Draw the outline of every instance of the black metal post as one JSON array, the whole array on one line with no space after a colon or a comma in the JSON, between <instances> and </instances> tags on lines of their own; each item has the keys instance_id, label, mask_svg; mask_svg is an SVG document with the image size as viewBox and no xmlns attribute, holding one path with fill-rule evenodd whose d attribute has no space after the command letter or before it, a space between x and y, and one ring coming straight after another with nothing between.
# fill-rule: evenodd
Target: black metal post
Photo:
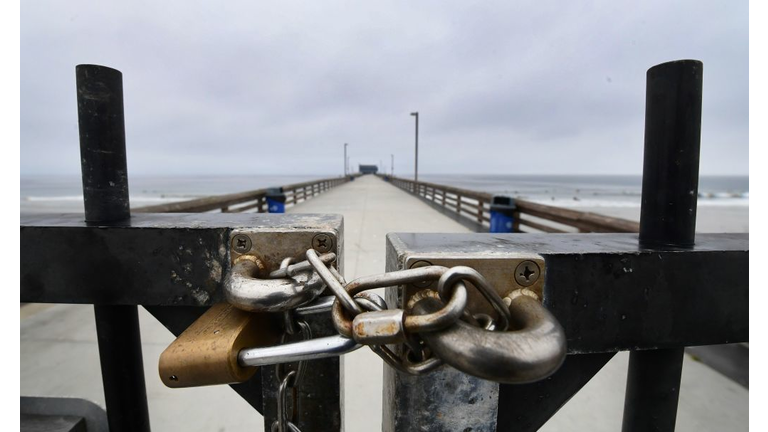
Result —
<instances>
[{"instance_id":1,"label":"black metal post","mask_svg":"<svg viewBox=\"0 0 768 432\"><path fill-rule=\"evenodd\" d=\"M640 246L647 249L690 248L694 244L697 203L701 121L703 64L695 60L682 60L657 65L647 71L645 138L642 199L639 240ZM643 431L673 431L675 427L684 350L680 348L632 352L630 355L622 431L626 432Z\"/></svg>"},{"instance_id":2,"label":"black metal post","mask_svg":"<svg viewBox=\"0 0 768 432\"><path fill-rule=\"evenodd\" d=\"M647 71L646 115L642 198L640 225L640 241L643 247L690 247L694 244L698 188L701 126L703 64L692 59L660 64Z\"/></svg>"},{"instance_id":3,"label":"black metal post","mask_svg":"<svg viewBox=\"0 0 768 432\"><path fill-rule=\"evenodd\" d=\"M123 104L122 75L118 70L96 65L77 65L76 72L78 112L85 218L89 224L107 224L130 220ZM94 305L102 375L110 431L150 431L138 317L137 306L106 306Z\"/></svg>"}]
</instances>

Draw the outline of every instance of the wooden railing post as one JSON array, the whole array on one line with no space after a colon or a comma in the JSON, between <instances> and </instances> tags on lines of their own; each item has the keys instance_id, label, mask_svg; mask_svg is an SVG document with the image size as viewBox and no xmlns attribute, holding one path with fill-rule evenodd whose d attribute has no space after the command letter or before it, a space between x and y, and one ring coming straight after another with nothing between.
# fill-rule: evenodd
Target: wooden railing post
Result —
<instances>
[{"instance_id":1,"label":"wooden railing post","mask_svg":"<svg viewBox=\"0 0 768 432\"><path fill-rule=\"evenodd\" d=\"M483 201L479 200L477 202L477 222L480 224L484 223L483 222L483 208L484 206Z\"/></svg>"},{"instance_id":2,"label":"wooden railing post","mask_svg":"<svg viewBox=\"0 0 768 432\"><path fill-rule=\"evenodd\" d=\"M512 230L513 233L517 233L520 232L520 212L518 211L513 211L513 215Z\"/></svg>"}]
</instances>

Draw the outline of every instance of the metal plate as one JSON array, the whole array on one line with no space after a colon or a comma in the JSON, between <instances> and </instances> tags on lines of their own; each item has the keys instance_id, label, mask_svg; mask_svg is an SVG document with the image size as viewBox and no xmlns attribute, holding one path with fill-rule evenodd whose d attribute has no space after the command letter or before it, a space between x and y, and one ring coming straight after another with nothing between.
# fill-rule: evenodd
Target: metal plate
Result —
<instances>
[{"instance_id":1,"label":"metal plate","mask_svg":"<svg viewBox=\"0 0 768 432\"><path fill-rule=\"evenodd\" d=\"M244 229L233 230L230 234L230 251L231 263L243 254L254 255L266 266L266 273L278 269L282 260L289 257L294 259L294 263L306 260L306 251L313 247L315 238L320 234L326 235L330 241L330 246L327 251L317 250L319 254L330 252L337 253L337 259L334 265L341 273L344 269L338 267L343 261L343 248L338 248L339 242L336 230L326 229L296 228L289 230L263 231L252 231ZM250 250L237 251L237 242L244 237L250 241Z\"/></svg>"},{"instance_id":2,"label":"metal plate","mask_svg":"<svg viewBox=\"0 0 768 432\"><path fill-rule=\"evenodd\" d=\"M418 254L408 255L405 262L405 268L410 268L423 262L447 267L462 266L467 266L476 270L487 279L489 283L502 298L518 289L525 288L535 292L541 300L546 273L545 259L535 254L518 252L497 254L490 256L483 256L477 253L466 254L458 252L450 254ZM468 310L474 313L485 313L497 319L497 314L488 302L477 289L467 282L468 292ZM416 293L423 289L437 289L437 281L419 286L409 285L404 288L403 304L407 304L408 300ZM518 279L520 271L525 271L525 267L532 267L529 263L533 264L536 276L529 275L530 285L519 284Z\"/></svg>"}]
</instances>

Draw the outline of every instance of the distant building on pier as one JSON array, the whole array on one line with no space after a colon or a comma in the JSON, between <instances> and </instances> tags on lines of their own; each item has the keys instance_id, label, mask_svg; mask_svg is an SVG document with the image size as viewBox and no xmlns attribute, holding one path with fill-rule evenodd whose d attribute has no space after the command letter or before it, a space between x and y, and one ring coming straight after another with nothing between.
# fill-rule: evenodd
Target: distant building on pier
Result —
<instances>
[{"instance_id":1,"label":"distant building on pier","mask_svg":"<svg viewBox=\"0 0 768 432\"><path fill-rule=\"evenodd\" d=\"M374 165L359 165L359 172L362 174L376 174L378 171L378 166Z\"/></svg>"}]
</instances>

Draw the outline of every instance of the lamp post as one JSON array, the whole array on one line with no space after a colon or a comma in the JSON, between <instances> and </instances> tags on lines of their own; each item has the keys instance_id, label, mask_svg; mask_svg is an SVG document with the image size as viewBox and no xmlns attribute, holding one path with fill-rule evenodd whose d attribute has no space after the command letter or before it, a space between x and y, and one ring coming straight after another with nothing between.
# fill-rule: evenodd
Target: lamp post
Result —
<instances>
[{"instance_id":1,"label":"lamp post","mask_svg":"<svg viewBox=\"0 0 768 432\"><path fill-rule=\"evenodd\" d=\"M394 176L394 156L395 155L391 154L391 166L390 164L391 172L391 176Z\"/></svg>"},{"instance_id":2,"label":"lamp post","mask_svg":"<svg viewBox=\"0 0 768 432\"><path fill-rule=\"evenodd\" d=\"M415 116L415 174L414 181L418 183L418 138L419 116L419 112L413 112L409 115Z\"/></svg>"},{"instance_id":3,"label":"lamp post","mask_svg":"<svg viewBox=\"0 0 768 432\"><path fill-rule=\"evenodd\" d=\"M347 148L348 144L346 142L344 145L344 175L346 176L348 173L348 167Z\"/></svg>"}]
</instances>

